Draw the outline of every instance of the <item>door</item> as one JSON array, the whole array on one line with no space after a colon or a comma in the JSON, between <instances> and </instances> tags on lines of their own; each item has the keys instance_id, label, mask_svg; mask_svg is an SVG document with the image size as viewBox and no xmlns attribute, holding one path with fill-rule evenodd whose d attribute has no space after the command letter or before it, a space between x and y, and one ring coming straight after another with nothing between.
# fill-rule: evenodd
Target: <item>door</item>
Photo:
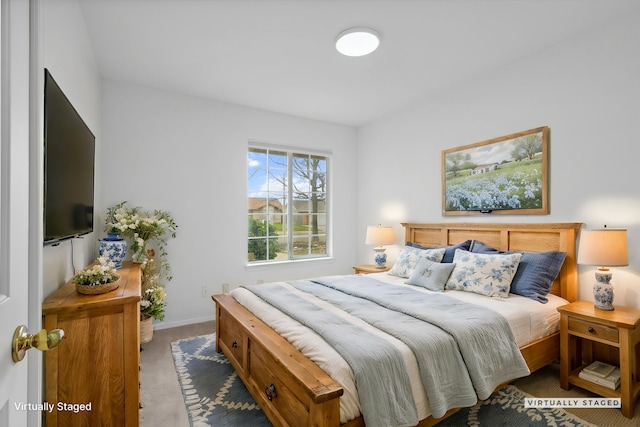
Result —
<instances>
[{"instance_id":1,"label":"door","mask_svg":"<svg viewBox=\"0 0 640 427\"><path fill-rule=\"evenodd\" d=\"M18 325L28 325L31 331L40 329L40 323L29 325L29 311L30 220L30 184L30 74L30 2L23 0L0 0L0 348L0 427L33 425L34 416L42 413L29 414L30 404L41 404L43 400L28 395L27 384L37 381L29 377L29 372L39 364L40 355L30 354L20 363L13 362L10 349L14 331ZM40 353L33 350L29 353Z\"/></svg>"}]
</instances>

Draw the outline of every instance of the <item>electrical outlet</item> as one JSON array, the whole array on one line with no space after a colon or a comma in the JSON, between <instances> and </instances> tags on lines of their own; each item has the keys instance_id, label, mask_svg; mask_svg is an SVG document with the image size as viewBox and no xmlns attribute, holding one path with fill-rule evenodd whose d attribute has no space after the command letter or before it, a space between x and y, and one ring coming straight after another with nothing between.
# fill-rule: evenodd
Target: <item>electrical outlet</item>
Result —
<instances>
[{"instance_id":1,"label":"electrical outlet","mask_svg":"<svg viewBox=\"0 0 640 427\"><path fill-rule=\"evenodd\" d=\"M202 286L201 289L201 296L204 298L208 297L208 291L206 286Z\"/></svg>"},{"instance_id":2,"label":"electrical outlet","mask_svg":"<svg viewBox=\"0 0 640 427\"><path fill-rule=\"evenodd\" d=\"M222 285L222 292L225 294L229 294L229 284L225 283L223 284Z\"/></svg>"}]
</instances>

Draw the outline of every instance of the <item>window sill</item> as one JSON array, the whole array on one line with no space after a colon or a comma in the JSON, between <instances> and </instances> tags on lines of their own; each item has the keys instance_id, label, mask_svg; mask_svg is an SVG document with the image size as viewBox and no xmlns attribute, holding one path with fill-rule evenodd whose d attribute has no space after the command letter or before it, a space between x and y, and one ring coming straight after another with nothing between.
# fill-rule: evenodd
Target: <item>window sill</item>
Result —
<instances>
[{"instance_id":1,"label":"window sill","mask_svg":"<svg viewBox=\"0 0 640 427\"><path fill-rule=\"evenodd\" d=\"M316 263L331 262L335 259L331 256L323 257L293 260L272 261L266 262L255 262L244 265L248 269L254 269L269 268L278 266L280 267L292 265L300 265L310 263Z\"/></svg>"}]
</instances>

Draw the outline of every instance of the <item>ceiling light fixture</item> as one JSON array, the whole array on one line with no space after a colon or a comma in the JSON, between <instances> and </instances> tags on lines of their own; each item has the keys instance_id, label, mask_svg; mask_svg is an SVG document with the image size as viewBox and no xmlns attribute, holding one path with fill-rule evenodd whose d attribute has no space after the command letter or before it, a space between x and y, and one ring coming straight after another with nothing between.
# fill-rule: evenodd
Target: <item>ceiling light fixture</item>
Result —
<instances>
[{"instance_id":1,"label":"ceiling light fixture","mask_svg":"<svg viewBox=\"0 0 640 427\"><path fill-rule=\"evenodd\" d=\"M362 56L370 54L377 49L380 43L380 38L378 33L374 30L369 28L360 27L346 30L339 34L336 41L336 49L342 54L346 56Z\"/></svg>"}]
</instances>

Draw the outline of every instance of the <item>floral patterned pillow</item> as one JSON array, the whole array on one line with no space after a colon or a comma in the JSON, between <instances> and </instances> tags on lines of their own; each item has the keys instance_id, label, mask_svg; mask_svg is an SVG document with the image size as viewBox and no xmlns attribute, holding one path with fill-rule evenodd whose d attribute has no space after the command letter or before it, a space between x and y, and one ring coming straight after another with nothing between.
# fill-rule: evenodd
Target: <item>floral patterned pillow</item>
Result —
<instances>
[{"instance_id":1,"label":"floral patterned pillow","mask_svg":"<svg viewBox=\"0 0 640 427\"><path fill-rule=\"evenodd\" d=\"M400 277L409 278L413 272L417 263L421 258L425 258L433 262L440 262L444 256L446 248L428 249L423 249L405 246L401 251L393 267L389 272L390 275L398 276Z\"/></svg>"},{"instance_id":2,"label":"floral patterned pillow","mask_svg":"<svg viewBox=\"0 0 640 427\"><path fill-rule=\"evenodd\" d=\"M508 254L479 254L457 249L454 256L455 266L447 282L446 289L472 292L493 297L507 298L510 290L511 283L518 267L522 254L518 253Z\"/></svg>"}]
</instances>

